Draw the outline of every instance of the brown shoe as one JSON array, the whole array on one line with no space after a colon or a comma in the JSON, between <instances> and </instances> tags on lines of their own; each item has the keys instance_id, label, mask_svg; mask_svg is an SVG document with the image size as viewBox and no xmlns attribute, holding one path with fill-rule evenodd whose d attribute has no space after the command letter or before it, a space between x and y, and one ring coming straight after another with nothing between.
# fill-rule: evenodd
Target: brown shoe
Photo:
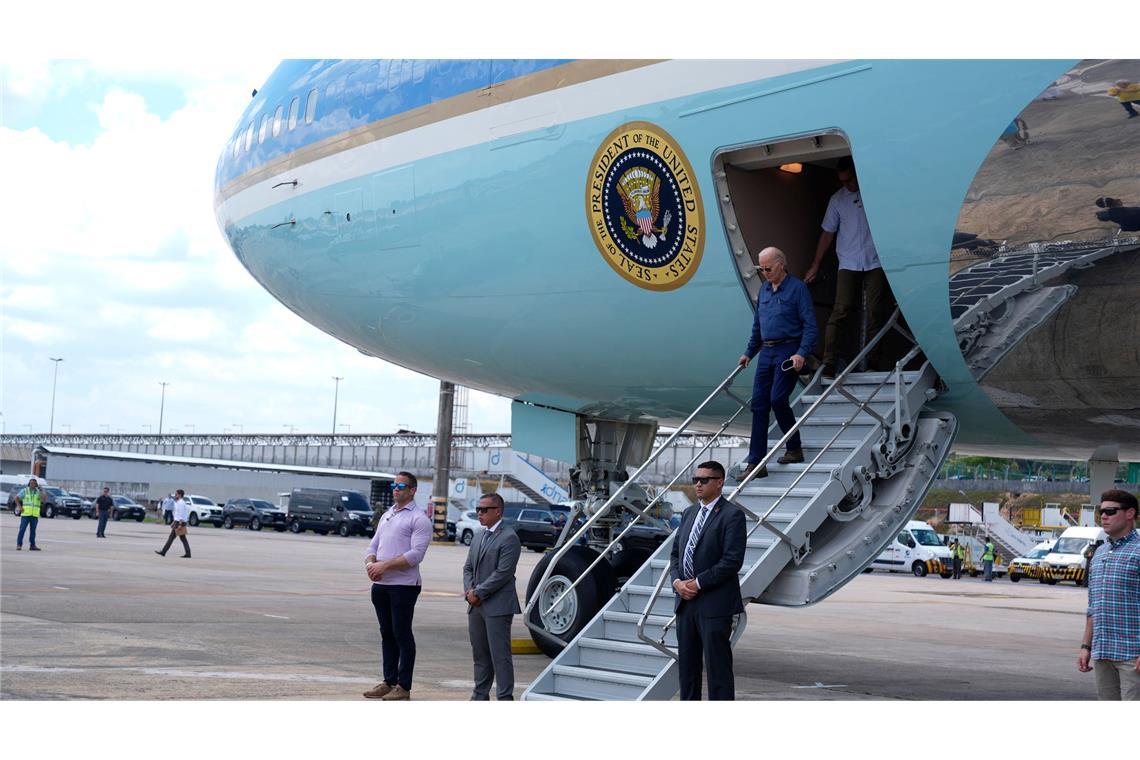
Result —
<instances>
[{"instance_id":1,"label":"brown shoe","mask_svg":"<svg viewBox=\"0 0 1140 760\"><path fill-rule=\"evenodd\" d=\"M397 684L386 694L382 698L381 696L382 701L405 701L410 700L410 692Z\"/></svg>"},{"instance_id":2,"label":"brown shoe","mask_svg":"<svg viewBox=\"0 0 1140 760\"><path fill-rule=\"evenodd\" d=\"M377 699L382 698L390 692L393 688L393 687L384 682L382 682L372 689L363 693L364 698Z\"/></svg>"},{"instance_id":3,"label":"brown shoe","mask_svg":"<svg viewBox=\"0 0 1140 760\"><path fill-rule=\"evenodd\" d=\"M776 460L779 464L804 463L804 456L802 448L798 449L787 449L784 455L783 455Z\"/></svg>"}]
</instances>

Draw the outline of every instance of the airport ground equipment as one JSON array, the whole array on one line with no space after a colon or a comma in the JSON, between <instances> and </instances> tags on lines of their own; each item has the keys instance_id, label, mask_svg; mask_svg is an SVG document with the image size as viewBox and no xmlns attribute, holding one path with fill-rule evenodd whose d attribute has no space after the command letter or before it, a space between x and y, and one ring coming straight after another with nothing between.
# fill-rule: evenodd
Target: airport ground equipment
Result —
<instances>
[{"instance_id":1,"label":"airport ground equipment","mask_svg":"<svg viewBox=\"0 0 1140 760\"><path fill-rule=\"evenodd\" d=\"M936 395L937 375L915 346L888 372L854 372L867 353L892 329L910 338L900 325L897 311L846 370L829 382L818 371L792 405L797 419L793 431L784 435L727 496L746 507L748 532L745 560L739 575L743 601L798 607L818 602L861 573L912 516L946 456L958 426L953 414L923 410ZM628 493L644 494L635 481L703 409L724 393L740 405L721 428L722 433L749 404L731 391L737 367L645 463L596 508L583 508L584 526L564 533L556 551L549 553L532 578L524 615L535 641L548 653L553 643L561 648L545 671L534 680L522 697L530 700L669 699L678 691L674 597L669 580L669 557L674 535L670 534L612 597L603 592L609 557L638 524L657 522L653 509L661 497L631 503L622 499ZM579 545L618 503L630 514L608 546ZM794 431L802 434L805 463L780 466L774 461ZM568 625L588 600L605 597L600 611L580 626ZM702 449L677 473L674 483L702 459ZM734 644L746 626L747 613L738 616L733 635ZM770 474L761 481L753 478L765 464ZM570 567L582 571L577 575L561 572Z\"/></svg>"},{"instance_id":2,"label":"airport ground equipment","mask_svg":"<svg viewBox=\"0 0 1140 760\"><path fill-rule=\"evenodd\" d=\"M568 492L549 477L540 469L531 464L522 454L509 449L504 451L492 453L487 474L501 476L505 481L537 504L546 505L563 503L569 496Z\"/></svg>"}]
</instances>

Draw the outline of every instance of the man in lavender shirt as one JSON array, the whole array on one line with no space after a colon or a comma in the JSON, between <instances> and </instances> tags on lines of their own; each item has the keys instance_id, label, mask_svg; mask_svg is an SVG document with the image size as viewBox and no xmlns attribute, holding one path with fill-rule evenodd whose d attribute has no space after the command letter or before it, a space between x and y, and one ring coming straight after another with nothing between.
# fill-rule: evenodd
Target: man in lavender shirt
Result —
<instances>
[{"instance_id":1,"label":"man in lavender shirt","mask_svg":"<svg viewBox=\"0 0 1140 760\"><path fill-rule=\"evenodd\" d=\"M365 571L372 582L371 597L381 631L383 681L370 691L364 692L365 697L392 701L409 699L416 652L412 623L415 604L421 589L422 582L418 567L425 555L432 536L432 525L425 512L414 500L417 484L417 478L409 472L399 472L392 485L394 504L380 519L365 560Z\"/></svg>"}]
</instances>

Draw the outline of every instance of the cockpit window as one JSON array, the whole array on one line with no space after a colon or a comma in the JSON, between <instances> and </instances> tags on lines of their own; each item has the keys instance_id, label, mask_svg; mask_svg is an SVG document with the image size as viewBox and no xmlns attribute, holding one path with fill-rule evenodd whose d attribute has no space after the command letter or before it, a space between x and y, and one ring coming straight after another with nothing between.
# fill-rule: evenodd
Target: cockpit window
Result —
<instances>
[{"instance_id":1,"label":"cockpit window","mask_svg":"<svg viewBox=\"0 0 1140 760\"><path fill-rule=\"evenodd\" d=\"M284 111L283 105L279 105L276 110L274 116L272 130L272 136L277 137L280 133L283 119Z\"/></svg>"},{"instance_id":2,"label":"cockpit window","mask_svg":"<svg viewBox=\"0 0 1140 760\"><path fill-rule=\"evenodd\" d=\"M254 132L254 123L255 122L251 121L248 126L245 137L245 149L248 153L252 145L253 136Z\"/></svg>"},{"instance_id":3,"label":"cockpit window","mask_svg":"<svg viewBox=\"0 0 1140 760\"><path fill-rule=\"evenodd\" d=\"M299 97L294 96L290 104L288 123L288 129L293 130L296 126L299 113Z\"/></svg>"},{"instance_id":4,"label":"cockpit window","mask_svg":"<svg viewBox=\"0 0 1140 760\"><path fill-rule=\"evenodd\" d=\"M236 159L239 153L241 144L241 134L237 135L232 142L232 158Z\"/></svg>"},{"instance_id":5,"label":"cockpit window","mask_svg":"<svg viewBox=\"0 0 1140 760\"><path fill-rule=\"evenodd\" d=\"M305 115L305 124L311 124L315 117L318 94L317 90L315 88L309 92L307 100Z\"/></svg>"},{"instance_id":6,"label":"cockpit window","mask_svg":"<svg viewBox=\"0 0 1140 760\"><path fill-rule=\"evenodd\" d=\"M414 83L419 83L423 81L425 77L428 63L428 61L424 59L416 59L414 66L412 79Z\"/></svg>"},{"instance_id":7,"label":"cockpit window","mask_svg":"<svg viewBox=\"0 0 1140 760\"><path fill-rule=\"evenodd\" d=\"M258 143L262 144L266 139L270 116L266 113L262 118L258 135Z\"/></svg>"}]
</instances>

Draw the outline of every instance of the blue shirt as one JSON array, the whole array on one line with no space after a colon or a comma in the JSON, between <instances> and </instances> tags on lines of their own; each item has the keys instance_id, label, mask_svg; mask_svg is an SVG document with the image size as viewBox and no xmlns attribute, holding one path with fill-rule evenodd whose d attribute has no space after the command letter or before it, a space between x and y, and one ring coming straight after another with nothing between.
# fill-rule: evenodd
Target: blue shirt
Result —
<instances>
[{"instance_id":1,"label":"blue shirt","mask_svg":"<svg viewBox=\"0 0 1140 760\"><path fill-rule=\"evenodd\" d=\"M1087 614L1093 621L1092 659L1118 661L1133 660L1140 657L1140 534L1134 529L1126 536L1116 541L1108 539L1096 551L1090 563L1088 576L1089 604Z\"/></svg>"},{"instance_id":2,"label":"blue shirt","mask_svg":"<svg viewBox=\"0 0 1140 760\"><path fill-rule=\"evenodd\" d=\"M758 351L763 340L798 339L799 343L796 353L806 359L814 348L818 337L818 327L810 293L803 281L787 273L777 290L773 288L770 282L765 281L761 287L755 312L753 329L745 354L751 359Z\"/></svg>"}]
</instances>

